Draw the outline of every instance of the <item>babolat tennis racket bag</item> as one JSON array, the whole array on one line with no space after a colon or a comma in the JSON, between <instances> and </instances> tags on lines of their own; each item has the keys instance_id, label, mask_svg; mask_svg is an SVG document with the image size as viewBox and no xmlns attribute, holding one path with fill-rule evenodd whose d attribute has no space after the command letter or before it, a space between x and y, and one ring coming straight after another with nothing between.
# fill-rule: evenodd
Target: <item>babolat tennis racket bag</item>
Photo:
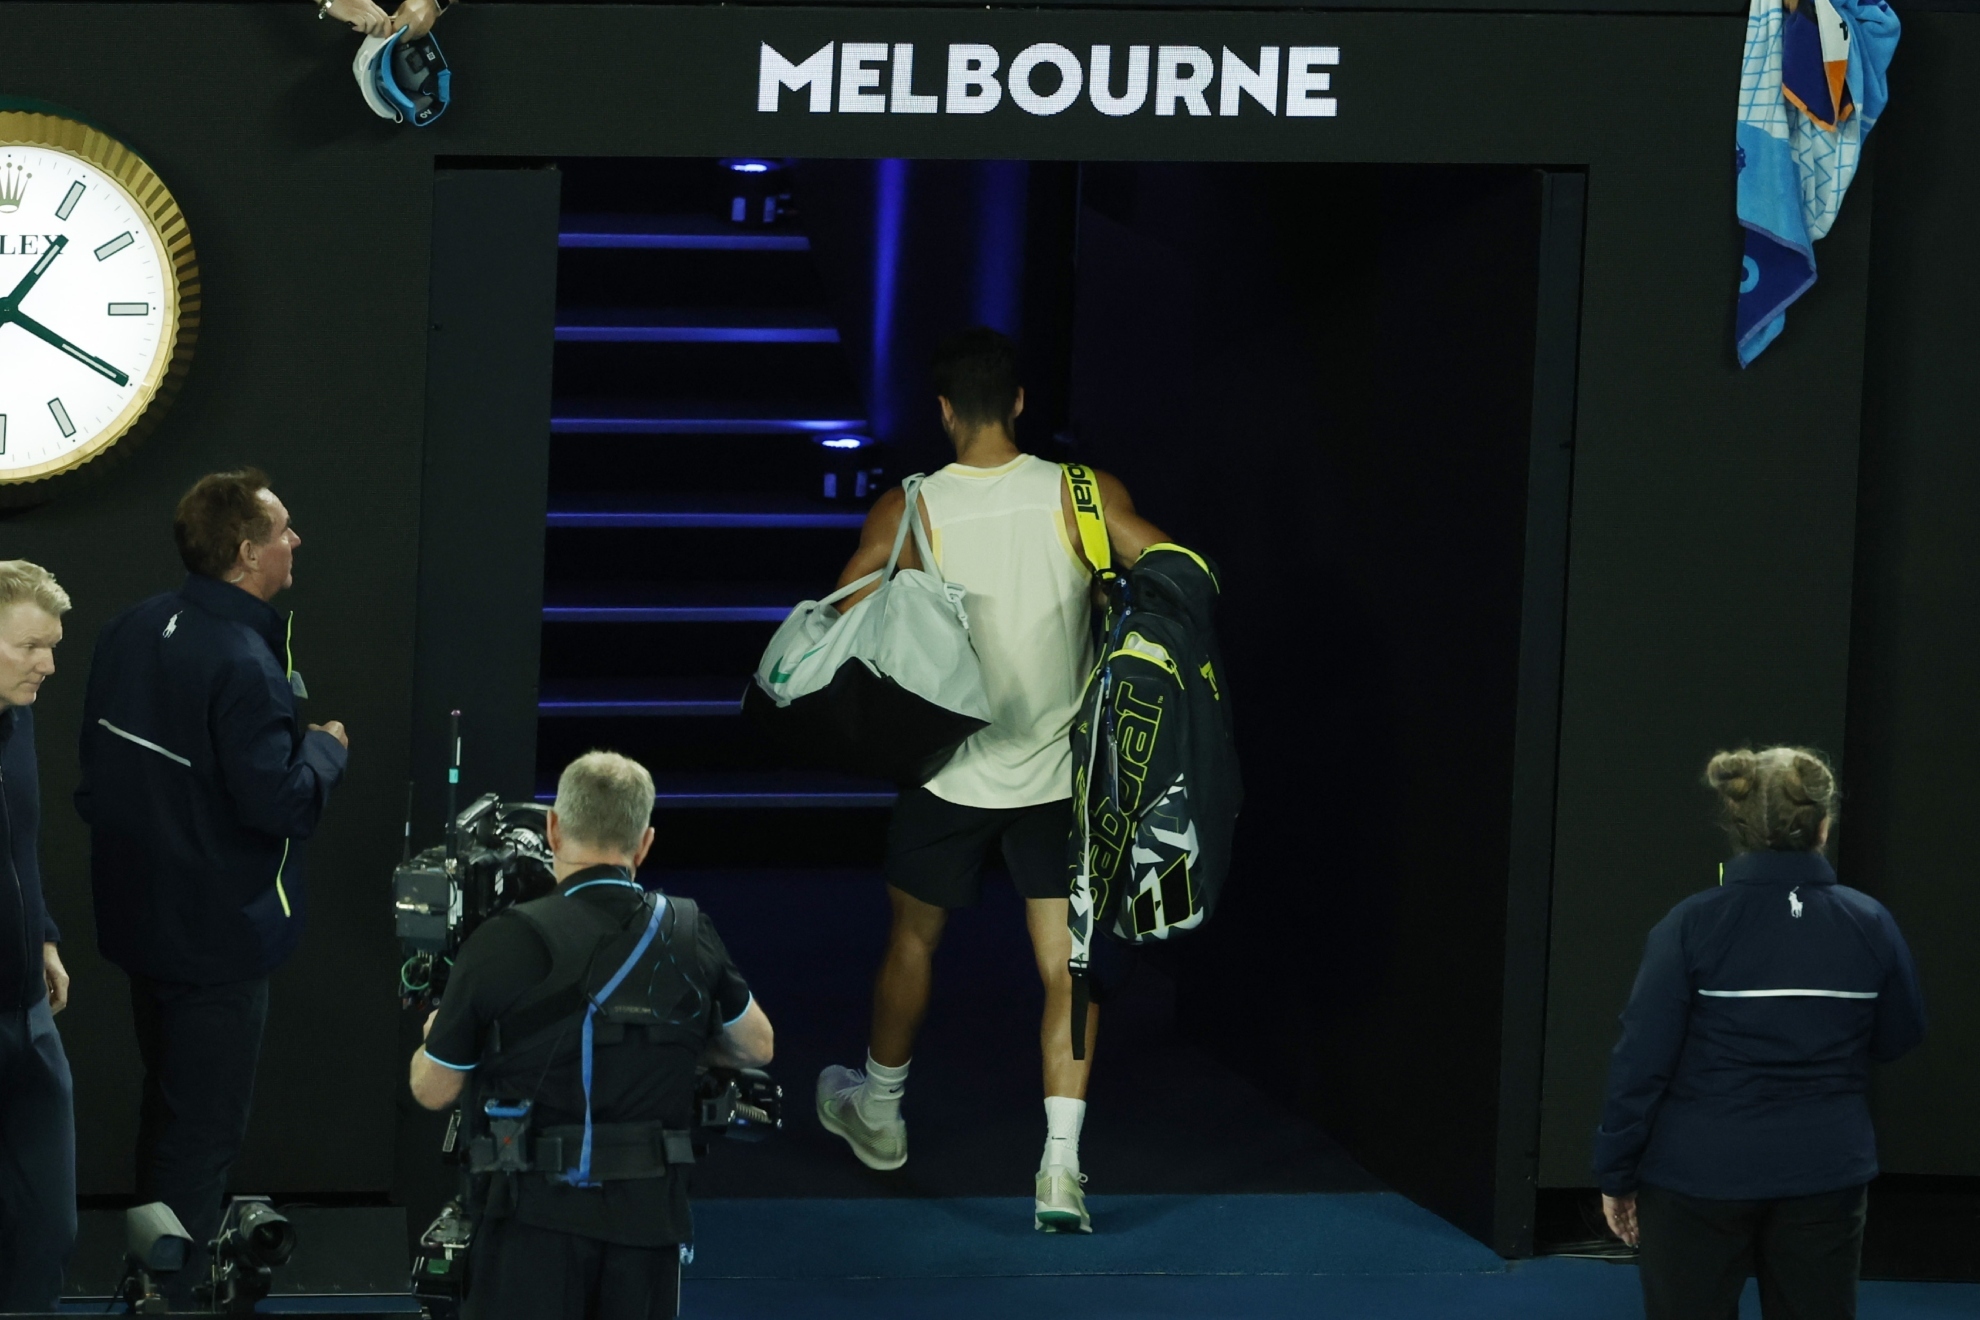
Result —
<instances>
[{"instance_id":1,"label":"babolat tennis racket bag","mask_svg":"<svg viewBox=\"0 0 1980 1320\"><path fill-rule=\"evenodd\" d=\"M935 775L969 736L989 724L991 713L963 604L964 588L941 577L920 516L918 474L904 481L905 506L887 565L822 599L800 603L776 632L743 699L744 712L780 744L795 763L886 778L917 787ZM923 569L899 569L898 560L911 529ZM878 582L878 589L843 613L835 608L838 601Z\"/></svg>"},{"instance_id":2,"label":"babolat tennis racket bag","mask_svg":"<svg viewBox=\"0 0 1980 1320\"><path fill-rule=\"evenodd\" d=\"M1096 929L1133 946L1169 939L1200 927L1215 908L1228 867L1243 787L1212 618L1220 587L1213 566L1201 555L1170 543L1150 547L1125 576L1111 570L1095 485L1084 502L1075 466L1068 471L1088 559L1097 566L1106 598L1100 653L1072 729L1075 825L1071 840L1072 887L1069 920L1073 943L1075 1057L1082 1057L1092 941Z\"/></svg>"}]
</instances>

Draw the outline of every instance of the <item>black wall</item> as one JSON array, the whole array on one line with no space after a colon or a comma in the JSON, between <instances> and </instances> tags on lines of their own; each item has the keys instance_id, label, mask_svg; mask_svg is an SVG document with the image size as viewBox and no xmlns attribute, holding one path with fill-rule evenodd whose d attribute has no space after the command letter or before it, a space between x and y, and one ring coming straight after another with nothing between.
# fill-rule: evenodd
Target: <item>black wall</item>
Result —
<instances>
[{"instance_id":1,"label":"black wall","mask_svg":"<svg viewBox=\"0 0 1980 1320\"><path fill-rule=\"evenodd\" d=\"M415 849L437 840L446 815L443 768L452 758L450 713L459 709L463 762L458 805L492 790L515 802L534 794L538 652L535 640L542 609L560 184L555 168L534 167L436 170L423 456L419 599L414 721Z\"/></svg>"},{"instance_id":2,"label":"black wall","mask_svg":"<svg viewBox=\"0 0 1980 1320\"><path fill-rule=\"evenodd\" d=\"M315 932L277 985L274 1027L245 1181L307 1189L386 1187L400 1067L382 881L396 854L411 731L429 223L435 156L664 155L1408 162L1586 166L1588 191L1542 1176L1581 1184L1606 1047L1647 924L1707 877L1716 852L1691 783L1709 750L1746 735L1841 744L1849 631L1859 371L1873 195L1865 178L1821 252L1823 280L1753 371L1733 367L1729 343L1737 254L1726 146L1741 34L1740 16L919 10L466 5L446 24L459 101L433 130L400 130L368 116L349 81L350 38L298 6L12 4L6 16L9 91L67 103L126 135L185 205L205 276L207 317L187 393L142 454L95 487L9 521L10 550L53 566L79 600L64 671L45 698L50 896L71 930L78 1005L63 1022L77 1061L87 1189L125 1186L133 1061L116 976L90 957L81 832L58 805L69 782L81 650L108 612L174 580L165 523L173 495L200 470L250 457L273 469L306 537L294 601L316 712L352 723L355 767L319 843ZM755 111L759 42L797 56L843 40L1057 42L1340 45L1337 119L1103 118L1082 105L1059 116L847 116ZM1736 570L1782 543L1797 549L1755 592ZM283 1139L310 1119L337 1123L335 1145ZM1434 809L1395 803L1410 831L1440 831ZM1472 987L1446 982L1414 1003L1429 1013ZM1417 905L1395 913L1433 935L1444 915ZM1379 1094L1379 1076L1325 1078L1350 1094ZM1416 1086L1445 1066L1427 1056L1407 1065Z\"/></svg>"},{"instance_id":3,"label":"black wall","mask_svg":"<svg viewBox=\"0 0 1980 1320\"><path fill-rule=\"evenodd\" d=\"M1599 165L1591 173L1560 756L1540 1185L1586 1187L1608 1056L1648 928L1683 897L1713 883L1725 850L1699 779L1711 752L1744 743L1804 742L1843 755L1865 284L1875 187L1868 170L1856 182L1838 223L1818 251L1821 281L1791 312L1785 337L1744 373L1731 365L1718 325L1733 314L1728 272L1739 262L1730 174L1686 195L1682 209L1700 208L1698 239L1678 261L1611 248L1606 209L1628 203L1630 190ZM1682 309L1710 300L1718 306L1708 322ZM1717 380L1724 388L1695 391L1677 380ZM1614 351L1620 368L1613 376L1593 365ZM1656 287L1622 290L1624 270Z\"/></svg>"},{"instance_id":4,"label":"black wall","mask_svg":"<svg viewBox=\"0 0 1980 1320\"><path fill-rule=\"evenodd\" d=\"M1905 11L1905 39L1891 73L1895 99L1876 134L1878 193L1867 350L1848 736L1851 755L1842 780L1848 799L1839 838L1843 880L1875 894L1892 907L1920 963L1932 1022L1928 1042L1914 1056L1884 1071L1873 1094L1884 1168L1899 1172L1980 1175L1980 1133L1970 1119L1980 1105L1980 970L1970 933L1980 926L1980 887L1974 884L1969 799L1973 747L1980 734L1980 598L1973 589L1980 564L1980 343L1980 267L1968 256L1980 194L1980 147L1954 130L1957 79L1980 58L1980 14Z\"/></svg>"},{"instance_id":5,"label":"black wall","mask_svg":"<svg viewBox=\"0 0 1980 1320\"><path fill-rule=\"evenodd\" d=\"M1270 1091L1294 1099L1381 1178L1489 1240L1499 1103L1502 942L1508 894L1542 186L1537 172L1516 168L1087 166L1078 260L1074 419L1079 454L1123 477L1145 515L1218 560L1226 586L1219 614L1247 789L1227 903L1197 942L1177 946L1184 1016L1198 1036Z\"/></svg>"}]
</instances>

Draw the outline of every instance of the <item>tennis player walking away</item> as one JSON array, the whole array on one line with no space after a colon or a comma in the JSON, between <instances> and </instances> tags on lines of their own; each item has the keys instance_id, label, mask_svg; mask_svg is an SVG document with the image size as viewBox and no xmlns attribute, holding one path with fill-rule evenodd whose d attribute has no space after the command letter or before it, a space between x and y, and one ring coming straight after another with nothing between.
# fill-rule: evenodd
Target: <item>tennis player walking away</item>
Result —
<instances>
[{"instance_id":1,"label":"tennis player walking away","mask_svg":"<svg viewBox=\"0 0 1980 1320\"><path fill-rule=\"evenodd\" d=\"M902 793L890 824L885 871L892 908L892 927L877 978L866 1069L828 1066L818 1078L819 1120L872 1169L899 1169L908 1157L901 1107L911 1054L929 1002L932 960L950 911L977 903L984 860L998 849L1021 897L1045 997L1041 1034L1047 1137L1036 1179L1035 1225L1041 1230L1091 1232L1077 1153L1098 1016L1089 1012L1083 1060L1072 1057L1068 837L1073 821L1069 731L1091 664L1092 570L1082 553L1071 498L1060 466L1018 450L1014 426L1024 404L1014 343L994 330L977 327L945 343L934 357L934 387L957 460L923 482L921 507L940 574L966 588L965 606L992 710L992 723L965 742L947 766L925 785ZM1115 565L1125 569L1166 535L1137 514L1123 485L1097 473ZM906 502L898 488L879 499L866 521L859 549L840 576L841 586L885 566ZM902 567L921 567L912 537L903 549Z\"/></svg>"},{"instance_id":2,"label":"tennis player walking away","mask_svg":"<svg viewBox=\"0 0 1980 1320\"><path fill-rule=\"evenodd\" d=\"M1685 899L1652 929L1614 1051L1594 1162L1609 1225L1626 1242L1637 1246L1647 1320L1736 1320L1745 1277L1756 1272L1765 1320L1850 1320L1855 1314L1867 1187L1879 1168L1867 1096L1872 1062L1895 1059L1921 1041L1926 1023L1911 954L1890 913L1876 899L1840 884L1824 853L1839 800L1833 770L1820 753L1792 746L1718 753L1706 768L1737 855L1723 865L1721 885Z\"/></svg>"}]
</instances>

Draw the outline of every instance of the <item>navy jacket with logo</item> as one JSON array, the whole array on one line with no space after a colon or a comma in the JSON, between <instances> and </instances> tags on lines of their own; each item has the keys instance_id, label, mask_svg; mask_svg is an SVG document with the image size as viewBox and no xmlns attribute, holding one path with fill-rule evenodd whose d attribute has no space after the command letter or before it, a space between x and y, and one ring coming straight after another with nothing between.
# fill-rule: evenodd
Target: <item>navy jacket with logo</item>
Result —
<instances>
[{"instance_id":1,"label":"navy jacket with logo","mask_svg":"<svg viewBox=\"0 0 1980 1320\"><path fill-rule=\"evenodd\" d=\"M1865 1183L1877 1174L1876 1146L1867 1101L1871 1064L1896 1058L1921 1041L1926 1025L1912 955L1888 910L1867 894L1839 885L1828 861L1818 852L1755 851L1725 863L1722 886L1685 899L1652 930L1611 1060L1607 1102L1596 1140L1595 1171L1604 1193L1624 1196L1644 1182L1700 1198L1743 1200L1813 1195Z\"/></svg>"},{"instance_id":2,"label":"navy jacket with logo","mask_svg":"<svg viewBox=\"0 0 1980 1320\"><path fill-rule=\"evenodd\" d=\"M306 731L298 716L287 656L287 620L268 604L232 585L194 574L180 591L150 598L111 620L97 640L85 699L77 809L92 830L91 870L99 943L105 956L134 975L209 985L265 976L293 953L305 919L303 841L312 833L347 762L346 750L328 733Z\"/></svg>"},{"instance_id":3,"label":"navy jacket with logo","mask_svg":"<svg viewBox=\"0 0 1980 1320\"><path fill-rule=\"evenodd\" d=\"M38 839L40 802L32 707L16 706L0 709L0 850L4 850L9 873L0 882L0 1010L17 1010L34 1006L46 998L42 951L44 942L59 942L60 934L44 905L38 861Z\"/></svg>"}]
</instances>

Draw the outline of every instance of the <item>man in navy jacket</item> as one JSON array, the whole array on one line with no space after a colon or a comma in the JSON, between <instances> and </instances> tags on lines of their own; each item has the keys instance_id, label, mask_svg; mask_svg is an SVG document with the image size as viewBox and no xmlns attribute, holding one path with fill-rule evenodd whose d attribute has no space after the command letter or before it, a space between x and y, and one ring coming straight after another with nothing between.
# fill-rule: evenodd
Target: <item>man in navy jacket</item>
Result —
<instances>
[{"instance_id":1,"label":"man in navy jacket","mask_svg":"<svg viewBox=\"0 0 1980 1320\"><path fill-rule=\"evenodd\" d=\"M60 935L42 900L38 854L40 800L32 707L46 678L54 672L54 650L62 636L61 616L71 607L68 596L44 568L19 560L0 562L0 848L8 873L0 879L0 1312L55 1310L77 1230L71 1074L53 1016L68 1004L69 979L58 953Z\"/></svg>"},{"instance_id":2,"label":"man in navy jacket","mask_svg":"<svg viewBox=\"0 0 1980 1320\"><path fill-rule=\"evenodd\" d=\"M289 620L267 602L292 583L293 552L301 542L264 474L252 469L203 477L179 503L173 531L190 576L180 591L150 598L113 619L98 637L84 707L78 811L91 827L93 888L100 950L130 974L139 1046L145 1069L137 1158L138 1199L167 1202L199 1245L218 1229L228 1173L244 1139L268 1000L268 977L298 946L306 913L304 848L346 766L348 741L340 723L302 726L296 704L307 690L289 652ZM196 1263L179 1274L181 1291L199 1270Z\"/></svg>"}]
</instances>

